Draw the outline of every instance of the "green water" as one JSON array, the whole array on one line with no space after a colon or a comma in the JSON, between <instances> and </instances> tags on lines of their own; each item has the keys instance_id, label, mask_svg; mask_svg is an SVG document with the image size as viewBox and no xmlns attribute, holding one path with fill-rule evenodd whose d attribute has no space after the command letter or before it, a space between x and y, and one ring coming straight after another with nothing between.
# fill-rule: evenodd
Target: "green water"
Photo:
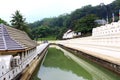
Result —
<instances>
[{"instance_id":1,"label":"green water","mask_svg":"<svg viewBox=\"0 0 120 80\"><path fill-rule=\"evenodd\" d=\"M75 56L67 51L61 48L57 47L55 48L51 47L48 49L48 53L43 64L40 69L38 73L38 77L42 79L40 80L120 80L120 77L117 75L104 68L101 68L103 67L97 65L97 64L90 62L87 60L85 60Z\"/></svg>"}]
</instances>

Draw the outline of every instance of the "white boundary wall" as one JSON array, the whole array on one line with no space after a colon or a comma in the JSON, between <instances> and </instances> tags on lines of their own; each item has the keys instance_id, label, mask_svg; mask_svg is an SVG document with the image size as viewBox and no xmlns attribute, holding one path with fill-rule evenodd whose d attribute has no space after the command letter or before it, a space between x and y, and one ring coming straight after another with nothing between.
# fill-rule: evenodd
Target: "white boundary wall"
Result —
<instances>
[{"instance_id":1,"label":"white boundary wall","mask_svg":"<svg viewBox=\"0 0 120 80\"><path fill-rule=\"evenodd\" d=\"M37 57L36 56L42 52L48 45L50 43L46 43L42 44L38 46L37 47L37 48L32 49L28 51L20 53L21 54L23 55L19 56L21 55L16 55L21 57L20 61L20 65L18 67L10 68L10 65L9 66L4 63L6 62L2 62L6 60L1 60L0 63L0 80L10 80L14 78L15 77L24 70L27 66L28 65L30 64L32 60L35 60L33 59ZM8 66L9 68L7 68Z\"/></svg>"}]
</instances>

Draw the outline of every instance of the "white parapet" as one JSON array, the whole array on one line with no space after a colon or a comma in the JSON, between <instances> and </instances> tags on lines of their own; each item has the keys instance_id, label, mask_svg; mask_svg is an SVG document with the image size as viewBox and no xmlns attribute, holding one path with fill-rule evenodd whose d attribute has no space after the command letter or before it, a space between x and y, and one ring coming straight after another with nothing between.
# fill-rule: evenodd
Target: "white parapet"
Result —
<instances>
[{"instance_id":1,"label":"white parapet","mask_svg":"<svg viewBox=\"0 0 120 80\"><path fill-rule=\"evenodd\" d=\"M92 36L88 37L79 38L66 40L58 41L55 42L58 44L59 44L72 48L82 51L94 56L98 57L102 59L107 60L120 65L120 53L119 55L120 51L120 21L118 22L113 22L110 24L103 25L99 27L93 28L92 32Z\"/></svg>"},{"instance_id":2,"label":"white parapet","mask_svg":"<svg viewBox=\"0 0 120 80\"><path fill-rule=\"evenodd\" d=\"M111 24L107 24L99 27L93 28L92 32L92 36L94 37L98 36L96 37L105 36L119 35L120 33L120 22L112 22Z\"/></svg>"},{"instance_id":3,"label":"white parapet","mask_svg":"<svg viewBox=\"0 0 120 80\"><path fill-rule=\"evenodd\" d=\"M119 55L120 51L120 36L113 36L105 37L107 36L99 37L91 37L93 36L89 37L79 38L66 40L56 41L57 44L60 44L65 46L68 47L81 51L96 57L100 58L104 60L107 60L116 64L120 65L120 53Z\"/></svg>"},{"instance_id":4,"label":"white parapet","mask_svg":"<svg viewBox=\"0 0 120 80\"><path fill-rule=\"evenodd\" d=\"M13 57L12 55L2 55L4 56L0 55L0 80L11 80L24 70L27 66L31 64L31 63L34 59L35 57L36 59L37 55L41 53L49 44L50 43L44 43L38 46L36 47L38 48L33 48L33 49L22 52L17 55Z\"/></svg>"}]
</instances>

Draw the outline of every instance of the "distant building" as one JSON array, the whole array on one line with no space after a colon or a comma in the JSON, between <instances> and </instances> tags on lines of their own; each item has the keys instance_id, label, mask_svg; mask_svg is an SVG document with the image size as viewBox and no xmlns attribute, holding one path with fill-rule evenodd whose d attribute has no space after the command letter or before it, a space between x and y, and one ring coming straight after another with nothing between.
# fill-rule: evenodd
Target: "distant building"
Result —
<instances>
[{"instance_id":1,"label":"distant building","mask_svg":"<svg viewBox=\"0 0 120 80\"><path fill-rule=\"evenodd\" d=\"M108 24L107 23L107 21L103 19L102 19L95 20L96 23L102 25Z\"/></svg>"},{"instance_id":2,"label":"distant building","mask_svg":"<svg viewBox=\"0 0 120 80\"><path fill-rule=\"evenodd\" d=\"M65 39L69 39L77 37L81 35L81 32L77 33L76 33L70 29L66 32L65 32L62 38Z\"/></svg>"}]
</instances>

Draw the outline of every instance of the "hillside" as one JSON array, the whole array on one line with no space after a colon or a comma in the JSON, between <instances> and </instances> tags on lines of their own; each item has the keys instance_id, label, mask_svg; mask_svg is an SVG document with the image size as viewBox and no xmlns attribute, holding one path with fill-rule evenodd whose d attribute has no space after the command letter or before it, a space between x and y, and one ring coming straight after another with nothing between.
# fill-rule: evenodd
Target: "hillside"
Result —
<instances>
[{"instance_id":1,"label":"hillside","mask_svg":"<svg viewBox=\"0 0 120 80\"><path fill-rule=\"evenodd\" d=\"M108 14L109 22L113 21L112 20L112 13L116 14L115 15L115 21L118 21L118 16L120 7L119 3L120 5L120 0L116 0L111 3L107 5L102 4L102 6L100 5L95 6L87 5L79 9L77 9L70 14L63 14L57 17L49 18L45 18L39 21L33 22L35 23L30 23L29 26L31 26L32 32L34 38L41 38L46 37L51 35L56 36L56 39L61 39L62 36L64 32L65 32L69 29L71 29L77 32L82 32L82 36L87 35L85 34L91 33L92 29L93 28L97 26L100 26L98 25L94 22L97 19L105 19L105 21Z\"/></svg>"}]
</instances>

